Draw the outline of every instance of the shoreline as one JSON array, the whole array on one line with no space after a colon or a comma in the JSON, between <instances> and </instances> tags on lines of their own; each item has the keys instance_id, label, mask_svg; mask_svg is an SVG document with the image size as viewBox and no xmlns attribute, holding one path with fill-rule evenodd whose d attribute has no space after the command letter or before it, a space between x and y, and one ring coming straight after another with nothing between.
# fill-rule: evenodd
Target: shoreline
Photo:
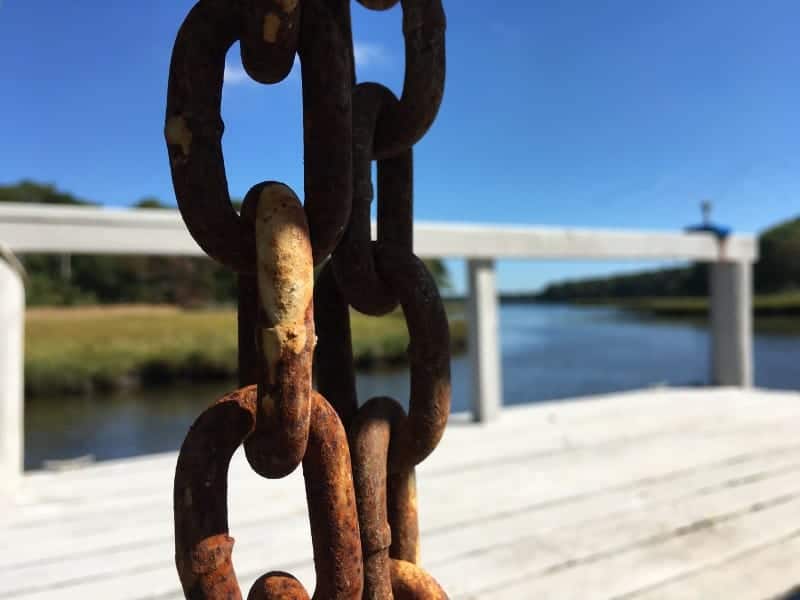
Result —
<instances>
[{"instance_id":1,"label":"shoreline","mask_svg":"<svg viewBox=\"0 0 800 600\"><path fill-rule=\"evenodd\" d=\"M661 317L708 317L709 305L708 297L639 297L637 298L581 298L569 300L552 302L545 300L537 300L536 303L565 303L574 305L593 306L611 306ZM753 316L758 317L800 317L800 293L787 293L786 294L756 295L753 299Z\"/></svg>"},{"instance_id":2,"label":"shoreline","mask_svg":"<svg viewBox=\"0 0 800 600\"><path fill-rule=\"evenodd\" d=\"M612 307L638 317L658 320L666 322L704 323L709 317L707 297L640 297L638 298L581 298L569 300L549 300L528 298L524 301L518 298L511 300L509 304L568 305L579 307ZM756 333L781 334L791 336L800 336L800 293L787 293L753 296L753 323Z\"/></svg>"},{"instance_id":3,"label":"shoreline","mask_svg":"<svg viewBox=\"0 0 800 600\"><path fill-rule=\"evenodd\" d=\"M236 311L230 308L186 309L161 305L82 306L29 308L26 313L25 350L25 396L32 399L49 396L87 396L129 389L147 389L189 383L203 383L235 379L237 374ZM398 368L407 363L406 352L408 338L402 314L398 311L379 319L351 313L354 362L357 371L368 372ZM455 355L466 349L467 339L466 324L463 318L450 318L451 352Z\"/></svg>"}]
</instances>

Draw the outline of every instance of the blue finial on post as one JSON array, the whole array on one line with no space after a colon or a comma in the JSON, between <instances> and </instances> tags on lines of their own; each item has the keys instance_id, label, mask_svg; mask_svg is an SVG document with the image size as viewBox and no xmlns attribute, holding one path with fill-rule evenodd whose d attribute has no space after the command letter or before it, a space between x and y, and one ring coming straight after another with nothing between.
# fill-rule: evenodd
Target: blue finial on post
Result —
<instances>
[{"instance_id":1,"label":"blue finial on post","mask_svg":"<svg viewBox=\"0 0 800 600\"><path fill-rule=\"evenodd\" d=\"M717 237L721 241L728 237L732 231L731 227L715 224L711 220L711 212L714 204L709 200L704 200L701 204L701 208L703 219L701 224L687 227L685 231L692 232L704 232L711 233Z\"/></svg>"}]
</instances>

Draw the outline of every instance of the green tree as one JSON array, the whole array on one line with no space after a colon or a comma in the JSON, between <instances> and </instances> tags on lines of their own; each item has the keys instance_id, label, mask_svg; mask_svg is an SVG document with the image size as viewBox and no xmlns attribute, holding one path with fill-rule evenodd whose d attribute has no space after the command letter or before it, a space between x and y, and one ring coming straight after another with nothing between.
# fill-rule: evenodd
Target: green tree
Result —
<instances>
[{"instance_id":1,"label":"green tree","mask_svg":"<svg viewBox=\"0 0 800 600\"><path fill-rule=\"evenodd\" d=\"M779 224L765 231L760 237L759 243L760 249L760 257L755 266L754 272L755 286L758 291L767 293L800 288L800 217Z\"/></svg>"},{"instance_id":2,"label":"green tree","mask_svg":"<svg viewBox=\"0 0 800 600\"><path fill-rule=\"evenodd\" d=\"M157 198L152 196L146 196L136 202L133 206L133 208L156 209L162 209L171 208Z\"/></svg>"},{"instance_id":3,"label":"green tree","mask_svg":"<svg viewBox=\"0 0 800 600\"><path fill-rule=\"evenodd\" d=\"M437 284L440 289L447 290L451 289L452 284L449 272L445 264L441 259L432 258L422 260L432 275Z\"/></svg>"},{"instance_id":4,"label":"green tree","mask_svg":"<svg viewBox=\"0 0 800 600\"><path fill-rule=\"evenodd\" d=\"M66 192L60 191L52 184L39 183L28 180L22 180L16 184L4 185L0 185L0 202L34 203L80 205L86 205L92 203L76 197Z\"/></svg>"}]
</instances>

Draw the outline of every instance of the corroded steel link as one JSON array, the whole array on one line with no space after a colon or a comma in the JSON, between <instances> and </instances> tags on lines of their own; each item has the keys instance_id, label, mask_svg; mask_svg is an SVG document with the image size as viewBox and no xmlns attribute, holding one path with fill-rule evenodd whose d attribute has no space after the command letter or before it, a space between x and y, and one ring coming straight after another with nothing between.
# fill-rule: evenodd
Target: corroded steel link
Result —
<instances>
[{"instance_id":1,"label":"corroded steel link","mask_svg":"<svg viewBox=\"0 0 800 600\"><path fill-rule=\"evenodd\" d=\"M392 541L389 553L391 558L398 559L413 563L419 563L420 559L416 475L414 468L408 468L389 473L387 505L389 523L392 533Z\"/></svg>"},{"instance_id":2,"label":"corroded steel link","mask_svg":"<svg viewBox=\"0 0 800 600\"><path fill-rule=\"evenodd\" d=\"M412 563L400 560L391 560L392 588L395 600L447 600L448 596L435 580L421 568Z\"/></svg>"},{"instance_id":3,"label":"corroded steel link","mask_svg":"<svg viewBox=\"0 0 800 600\"><path fill-rule=\"evenodd\" d=\"M361 312L375 316L386 314L396 307L396 300L377 275L370 247L370 208L373 197L371 177L371 161L376 158L401 160L397 155L409 151L427 130L435 118L443 96L445 67L444 42L445 19L441 0L403 0L404 34L406 38L406 65L403 95L399 101L387 88L378 84L368 83L358 85L353 92L353 204L349 224L341 243L334 254L334 269L348 303ZM379 214L379 241L383 231L403 231L399 236L408 241L411 252L412 160L409 153L404 161L392 168L407 172L406 177L386 177L383 186L379 175L379 205L399 205L399 209L391 209ZM361 2L370 8L387 9L393 3L379 2ZM398 219L402 214L407 220ZM379 173L383 167L379 161Z\"/></svg>"},{"instance_id":4,"label":"corroded steel link","mask_svg":"<svg viewBox=\"0 0 800 600\"><path fill-rule=\"evenodd\" d=\"M305 454L309 425L313 351L316 342L313 315L313 264L305 212L295 194L286 185L267 182L253 187L247 194L243 208L244 218L254 223L257 248L258 328L256 343L259 354L258 388L259 402L256 430L245 444L246 455L253 469L263 477L278 478L287 475L299 464Z\"/></svg>"},{"instance_id":5,"label":"corroded steel link","mask_svg":"<svg viewBox=\"0 0 800 600\"><path fill-rule=\"evenodd\" d=\"M232 562L233 539L229 535L227 519L227 476L230 459L236 449L254 431L257 409L257 390L252 386L225 396L196 420L182 446L177 463L174 489L176 562L185 596L194 600L228 600L242 598ZM318 393L311 396L312 412L308 449L303 461L303 467L312 533L317 584L314 599L356 600L361 597L363 575L359 531L346 436L336 413ZM252 598L308 598L308 595L280 595L288 575L260 578L260 592L254 588L248 595Z\"/></svg>"},{"instance_id":6,"label":"corroded steel link","mask_svg":"<svg viewBox=\"0 0 800 600\"><path fill-rule=\"evenodd\" d=\"M174 492L176 564L187 599L240 599L227 520L227 473L232 454L242 444L251 467L263 477L281 478L303 464L317 579L313 598L320 600L439 600L447 597L433 578L418 566L419 540L415 467L438 446L450 411L449 325L434 279L413 252L413 146L430 127L442 102L445 68L445 19L441 0L357 0L369 9L384 10L401 2L406 53L405 79L401 99L377 82L355 85L350 0L198 0L178 32L171 62L165 131L178 206L194 239L211 256L239 273L239 375L241 384L254 384L227 395L196 419L179 453ZM240 216L231 205L221 144L224 127L220 111L226 52L239 39L246 73L263 84L285 79L299 54L302 72L305 191L305 208L291 189L277 182L261 182L247 193ZM377 317L393 310L400 304L408 327L411 381L408 413L393 399L378 396L358 409L349 313L351 307ZM271 572L256 580L247 597L253 600L309 600L305 587L289 573ZM378 236L372 242L370 217L373 195L372 160L377 160ZM333 402L311 389L315 348L318 385ZM324 264L314 286L314 266Z\"/></svg>"},{"instance_id":7,"label":"corroded steel link","mask_svg":"<svg viewBox=\"0 0 800 600\"><path fill-rule=\"evenodd\" d=\"M399 0L358 0L359 4L373 10L385 10L390 8L396 5Z\"/></svg>"},{"instance_id":8,"label":"corroded steel link","mask_svg":"<svg viewBox=\"0 0 800 600\"><path fill-rule=\"evenodd\" d=\"M242 63L249 76L259 82L267 84L276 83L284 79L291 71L298 48L299 40L301 7L299 0L240 0L242 4L242 16L241 55Z\"/></svg>"},{"instance_id":9,"label":"corroded steel link","mask_svg":"<svg viewBox=\"0 0 800 600\"><path fill-rule=\"evenodd\" d=\"M365 557L365 590L379 590L369 597L378 598L386 587L385 556L410 562L419 560L419 535L414 467L436 447L444 430L450 406L449 333L446 316L435 282L423 263L413 255L387 244L377 248L378 264L387 282L400 299L408 325L410 338L411 391L409 416L392 400L381 398L371 400L359 410L352 425L348 426ZM317 357L319 382L333 398L340 390L351 399L355 394L351 343L335 344L343 329L349 329L349 318L328 265L317 280L317 301L326 307L337 306L334 312L317 315L320 337ZM388 464L382 462L385 443L389 450ZM351 415L356 401L347 402L346 414ZM387 520L391 533L390 541L383 537Z\"/></svg>"},{"instance_id":10,"label":"corroded steel link","mask_svg":"<svg viewBox=\"0 0 800 600\"><path fill-rule=\"evenodd\" d=\"M353 491L350 461L345 433L337 414L321 396L314 391L312 425L307 454L303 465L312 534L317 582L313 598L319 600L356 600L362 598L363 580L362 554L359 539L359 525L355 507L356 503ZM292 583L293 578L284 574L272 574L257 580L248 598L283 600L290 598L307 599L309 594L302 595L297 583Z\"/></svg>"},{"instance_id":11,"label":"corroded steel link","mask_svg":"<svg viewBox=\"0 0 800 600\"><path fill-rule=\"evenodd\" d=\"M419 552L419 537L414 466L426 457L438 444L446 424L450 403L449 334L446 316L435 282L422 262L404 249L386 243L377 249L378 264L392 290L400 300L407 321L410 339L411 391L409 416L395 400L374 397L360 409L348 430L350 441L360 525L365 577L364 597L371 600L383 600L391 597L390 558L417 563ZM325 357L334 361L333 368L344 368L352 359L349 346ZM427 587L412 586L402 592L407 596L415 589L426 599ZM326 288L335 287L333 282L327 281ZM425 583L433 580L426 574ZM433 582L436 590L442 590Z\"/></svg>"},{"instance_id":12,"label":"corroded steel link","mask_svg":"<svg viewBox=\"0 0 800 600\"><path fill-rule=\"evenodd\" d=\"M361 532L361 542L364 561L364 600L391 600L394 586L392 564L398 559L410 563L418 563L418 532L415 477L413 467L389 474L389 451L394 432L406 425L407 417L401 405L391 398L377 397L367 402L358 413L349 432L351 456ZM412 589L425 591L428 585L421 587L416 583L409 584ZM438 584L425 574L425 580L433 582L434 589L439 589Z\"/></svg>"},{"instance_id":13,"label":"corroded steel link","mask_svg":"<svg viewBox=\"0 0 800 600\"><path fill-rule=\"evenodd\" d=\"M238 354L238 376L239 388L258 383L259 361L255 334L258 315L258 289L256 276L251 274L240 274L237 278L237 320Z\"/></svg>"},{"instance_id":14,"label":"corroded steel link","mask_svg":"<svg viewBox=\"0 0 800 600\"><path fill-rule=\"evenodd\" d=\"M389 548L392 538L387 511L387 479L389 447L393 426L406 417L402 407L391 398L377 397L367 402L358 413L349 432L349 440L361 535L361 542L364 564L364 600L392 600Z\"/></svg>"},{"instance_id":15,"label":"corroded steel link","mask_svg":"<svg viewBox=\"0 0 800 600\"><path fill-rule=\"evenodd\" d=\"M390 244L399 248L404 248L412 253L414 246L414 151L410 148L392 158L386 158L378 161L378 242Z\"/></svg>"},{"instance_id":16,"label":"corroded steel link","mask_svg":"<svg viewBox=\"0 0 800 600\"><path fill-rule=\"evenodd\" d=\"M379 243L386 243L398 248L406 249L409 253L413 251L413 150L410 149L394 157L380 160L377 164L378 196L379 201L377 207L377 238Z\"/></svg>"},{"instance_id":17,"label":"corroded steel link","mask_svg":"<svg viewBox=\"0 0 800 600\"><path fill-rule=\"evenodd\" d=\"M387 244L378 246L375 255L380 275L398 297L407 323L410 341L408 352L411 378L408 418L393 432L390 450L390 468L392 472L402 471L420 463L436 448L443 434L450 410L451 394L448 321L435 281L421 260L412 254Z\"/></svg>"},{"instance_id":18,"label":"corroded steel link","mask_svg":"<svg viewBox=\"0 0 800 600\"><path fill-rule=\"evenodd\" d=\"M173 50L170 68L165 130L175 193L181 213L191 234L208 255L238 272L253 272L255 264L255 247L252 230L241 221L230 201L221 142L224 126L220 112L226 52L239 37L241 17L234 3L221 0L200 0L190 11L179 31Z\"/></svg>"},{"instance_id":19,"label":"corroded steel link","mask_svg":"<svg viewBox=\"0 0 800 600\"><path fill-rule=\"evenodd\" d=\"M309 449L303 464L315 562L317 569L316 590L313 597L320 599L344 600L361 598L363 586L363 570L359 528L352 478L352 470L345 431L336 413L320 395L313 392L313 425L309 439ZM324 568L320 568L319 563L326 563Z\"/></svg>"},{"instance_id":20,"label":"corroded steel link","mask_svg":"<svg viewBox=\"0 0 800 600\"><path fill-rule=\"evenodd\" d=\"M375 316L385 315L396 308L397 300L388 287L378 276L372 254L370 214L373 192L371 172L372 146L378 116L383 106L395 100L391 91L377 83L358 84L353 93L353 178L354 192L351 217L345 234L333 255L334 271L346 300L358 311ZM408 207L401 209L395 213L408 217L405 222L394 221L382 224L381 231L403 231L409 233L405 236L410 245L412 191L411 180L398 177L383 177L384 186L379 189L378 205L407 203ZM410 154L405 153L408 163L406 171L410 174ZM391 212L383 212L381 216L391 215ZM407 251L412 252L409 244Z\"/></svg>"},{"instance_id":21,"label":"corroded steel link","mask_svg":"<svg viewBox=\"0 0 800 600\"><path fill-rule=\"evenodd\" d=\"M392 469L403 470L405 466L418 464L435 448L441 438L449 415L451 392L449 350L449 329L445 311L434 280L423 263L415 256L391 245L376 245L376 262L381 276L399 299L407 322L410 339L409 354L411 381L410 409L407 424L400 428L397 435L401 438L393 452ZM355 387L352 371L352 348L350 342L337 347L335 335L346 327L345 313L340 304L336 313L318 315L320 341L317 356L317 373L327 373L319 379L332 398L341 391L347 395L346 414L351 414ZM324 292L326 300L337 297L327 266L318 280L318 298Z\"/></svg>"},{"instance_id":22,"label":"corroded steel link","mask_svg":"<svg viewBox=\"0 0 800 600\"><path fill-rule=\"evenodd\" d=\"M227 514L227 478L229 462L234 452L255 426L256 396L255 386L229 393L198 417L183 442L178 459L174 483L175 560L185 597L195 599L241 598L232 562L233 539L229 537Z\"/></svg>"},{"instance_id":23,"label":"corroded steel link","mask_svg":"<svg viewBox=\"0 0 800 600\"><path fill-rule=\"evenodd\" d=\"M289 573L279 571L275 571L263 575L255 581L248 595L247 600L309 600L309 595L302 583Z\"/></svg>"},{"instance_id":24,"label":"corroded steel link","mask_svg":"<svg viewBox=\"0 0 800 600\"><path fill-rule=\"evenodd\" d=\"M200 0L190 12L178 33L171 60L165 130L175 192L182 215L193 237L208 255L240 273L253 272L255 263L253 232L241 220L231 205L221 141L224 127L220 112L226 52L237 39L242 38L242 53L248 72L263 81L277 81L288 73L298 40L303 73L306 204L316 264L331 253L343 232L349 216L352 191L351 168L351 112L353 64L348 0L304 0L302 8L291 7L291 0L274 0L281 11L275 45L270 43L269 0L247 0L245 16L264 14L260 39L255 24L249 24L244 31L239 3L220 0ZM294 40L294 24L302 15L300 39ZM275 65L261 58L266 50L276 59Z\"/></svg>"},{"instance_id":25,"label":"corroded steel link","mask_svg":"<svg viewBox=\"0 0 800 600\"><path fill-rule=\"evenodd\" d=\"M443 98L445 75L445 39L446 19L441 0L402 0L403 18L403 32L405 40L405 73L403 90L400 100L384 107L380 114L373 148L374 160L390 157L410 148L426 133L435 119ZM384 9L395 3L382 0L358 0L369 8Z\"/></svg>"},{"instance_id":26,"label":"corroded steel link","mask_svg":"<svg viewBox=\"0 0 800 600\"><path fill-rule=\"evenodd\" d=\"M314 364L317 387L322 395L328 398L348 431L358 408L351 337L349 307L340 292L334 276L330 260L322 269L317 277L314 292L314 305L325 309L315 311L315 326L318 337L318 341L315 352Z\"/></svg>"},{"instance_id":27,"label":"corroded steel link","mask_svg":"<svg viewBox=\"0 0 800 600\"><path fill-rule=\"evenodd\" d=\"M319 264L334 250L345 230L350 214L353 189L352 172L352 89L354 72L349 0L303 0L299 49L302 71L304 139L305 201L313 248L314 264Z\"/></svg>"}]
</instances>

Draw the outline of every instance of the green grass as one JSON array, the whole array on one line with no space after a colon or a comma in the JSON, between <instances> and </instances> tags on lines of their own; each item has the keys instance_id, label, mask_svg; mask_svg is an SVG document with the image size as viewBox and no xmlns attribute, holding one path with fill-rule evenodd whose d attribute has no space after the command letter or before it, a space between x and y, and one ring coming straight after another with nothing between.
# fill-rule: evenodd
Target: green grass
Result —
<instances>
[{"instance_id":1,"label":"green grass","mask_svg":"<svg viewBox=\"0 0 800 600\"><path fill-rule=\"evenodd\" d=\"M236 374L236 314L230 309L188 311L172 307L140 306L97 307L30 309L27 314L25 348L26 393L32 396L112 390L121 386L159 384L182 380L205 380L231 378ZM408 341L405 322L398 312L380 319L354 314L352 321L354 354L357 365L363 368L403 363ZM466 329L462 319L451 322L452 347L456 351L465 347Z\"/></svg>"}]
</instances>

